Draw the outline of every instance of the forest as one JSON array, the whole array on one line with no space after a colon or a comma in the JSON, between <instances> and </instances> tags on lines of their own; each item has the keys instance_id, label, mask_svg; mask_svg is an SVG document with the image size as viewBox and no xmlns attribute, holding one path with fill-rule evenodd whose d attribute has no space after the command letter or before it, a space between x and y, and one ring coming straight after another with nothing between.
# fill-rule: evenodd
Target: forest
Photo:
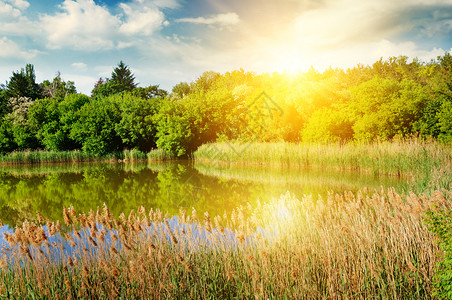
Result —
<instances>
[{"instance_id":1,"label":"forest","mask_svg":"<svg viewBox=\"0 0 452 300\"><path fill-rule=\"evenodd\" d=\"M160 89L158 85L139 87L130 68L122 61L113 69L110 78L101 78L96 82L89 96L77 92L74 82L64 81L59 73L52 79L37 83L33 64L27 64L23 69L12 72L9 81L0 86L0 154L26 150L43 150L56 151L79 150L100 156L126 149L135 149L145 152L158 148L178 157L188 157L202 144L216 141L267 142L365 143L413 137L432 138L445 143L452 141L452 54L446 53L435 60L424 62L403 56L379 60L371 65L358 65L349 69L330 69L320 72L312 68L308 71L296 74L286 73L258 74L241 69L222 74L211 71L206 72L190 83L184 82L175 85L170 92ZM264 101L255 105L264 96ZM268 109L268 115L261 109Z\"/></svg>"}]
</instances>

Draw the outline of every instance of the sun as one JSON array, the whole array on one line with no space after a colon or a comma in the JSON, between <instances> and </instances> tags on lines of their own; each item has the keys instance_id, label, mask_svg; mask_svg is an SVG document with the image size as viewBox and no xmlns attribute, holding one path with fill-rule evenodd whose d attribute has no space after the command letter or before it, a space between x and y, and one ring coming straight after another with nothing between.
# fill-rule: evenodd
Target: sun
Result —
<instances>
[{"instance_id":1,"label":"sun","mask_svg":"<svg viewBox=\"0 0 452 300\"><path fill-rule=\"evenodd\" d=\"M303 56L303 54L293 50L287 50L289 51L285 51L281 52L281 54L279 58L279 63L281 70L279 71L283 72L287 72L294 75L307 69L308 67L305 59Z\"/></svg>"},{"instance_id":2,"label":"sun","mask_svg":"<svg viewBox=\"0 0 452 300\"><path fill-rule=\"evenodd\" d=\"M270 58L272 66L273 64L274 71L281 73L288 73L292 75L295 75L301 72L308 70L310 66L308 62L308 59L304 53L296 45L290 44L285 45L276 46L271 49L270 54Z\"/></svg>"}]
</instances>

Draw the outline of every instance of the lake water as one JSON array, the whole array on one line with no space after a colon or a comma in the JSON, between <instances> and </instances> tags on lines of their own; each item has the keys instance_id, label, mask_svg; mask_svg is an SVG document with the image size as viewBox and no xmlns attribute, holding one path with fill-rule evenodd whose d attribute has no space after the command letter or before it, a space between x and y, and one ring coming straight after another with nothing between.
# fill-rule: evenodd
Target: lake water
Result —
<instances>
[{"instance_id":1,"label":"lake water","mask_svg":"<svg viewBox=\"0 0 452 300\"><path fill-rule=\"evenodd\" d=\"M51 220L62 220L62 209L72 204L77 212L88 213L90 209L95 210L105 202L114 215L118 216L122 211L126 214L142 205L148 210L152 208L174 215L182 208L190 212L193 207L200 213L207 211L212 215L229 212L236 206L256 203L258 199L262 202L269 201L288 191L299 197L305 194L312 194L316 200L320 194L324 198L328 192L356 191L361 188L378 189L382 186L401 188L407 185L406 179L378 176L364 172L330 169L287 167L274 167L255 165L230 165L212 164L189 161L172 162L110 163L28 165L16 166L0 166L0 219L6 224L13 226L20 223L25 219L36 220L36 210Z\"/></svg>"}]
</instances>

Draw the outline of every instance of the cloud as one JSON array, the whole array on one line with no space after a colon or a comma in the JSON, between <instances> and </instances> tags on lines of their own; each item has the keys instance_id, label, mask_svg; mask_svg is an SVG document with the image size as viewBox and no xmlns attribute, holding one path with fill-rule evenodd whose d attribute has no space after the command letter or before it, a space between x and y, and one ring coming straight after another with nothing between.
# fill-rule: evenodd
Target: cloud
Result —
<instances>
[{"instance_id":1,"label":"cloud","mask_svg":"<svg viewBox=\"0 0 452 300\"><path fill-rule=\"evenodd\" d=\"M149 5L137 5L140 4L138 0L135 3L129 4L122 3L119 5L123 11L125 15L125 22L120 26L119 31L124 34L129 35L134 35L139 34L146 35L150 35L160 28L165 20L165 18L163 14L156 6L148 4Z\"/></svg>"},{"instance_id":2,"label":"cloud","mask_svg":"<svg viewBox=\"0 0 452 300\"><path fill-rule=\"evenodd\" d=\"M83 93L87 95L90 95L93 88L99 77L97 77L82 75L74 73L66 73L64 77L71 81L75 82L75 84L77 91Z\"/></svg>"},{"instance_id":3,"label":"cloud","mask_svg":"<svg viewBox=\"0 0 452 300\"><path fill-rule=\"evenodd\" d=\"M24 51L14 42L5 37L2 38L0 38L0 57L5 58L22 58L29 59L35 57L38 51L34 50Z\"/></svg>"},{"instance_id":4,"label":"cloud","mask_svg":"<svg viewBox=\"0 0 452 300\"><path fill-rule=\"evenodd\" d=\"M348 46L354 44L385 39L395 40L432 38L441 36L448 38L452 30L452 0L407 0L403 1L381 0L363 0L359 2L352 0L326 1L321 5L299 14L294 20L294 24L297 30L297 35L300 42L310 46L314 46L319 48L328 47Z\"/></svg>"},{"instance_id":5,"label":"cloud","mask_svg":"<svg viewBox=\"0 0 452 300\"><path fill-rule=\"evenodd\" d=\"M320 56L316 57L316 65L323 69L328 68L329 66L346 68L351 67L359 63L366 64L371 64L381 58L386 59L389 57L395 57L403 55L413 58L418 58L423 61L428 62L432 59L436 59L438 56L442 55L447 51L440 48L433 48L429 50L419 48L415 43L410 41L406 42L392 42L385 39L380 40L380 41L365 43L352 47L349 49L339 49L328 53L324 53Z\"/></svg>"},{"instance_id":6,"label":"cloud","mask_svg":"<svg viewBox=\"0 0 452 300\"><path fill-rule=\"evenodd\" d=\"M136 36L148 36L153 34L165 24L165 17L159 8L162 7L168 8L178 6L178 1L163 1L135 0L125 3L124 1L117 6L124 12L119 15L112 14L108 7L99 5L92 0L66 0L59 6L60 11L54 14L47 14L40 16L40 25L44 29L48 43L47 47L51 49L59 49L65 47L71 47L77 50L94 51L101 50L120 49L134 45L137 41Z\"/></svg>"},{"instance_id":7,"label":"cloud","mask_svg":"<svg viewBox=\"0 0 452 300\"><path fill-rule=\"evenodd\" d=\"M219 14L209 17L186 18L180 18L175 21L180 23L180 22L197 24L216 25L225 26L238 24L240 21L238 14L234 13L226 13L224 14Z\"/></svg>"},{"instance_id":8,"label":"cloud","mask_svg":"<svg viewBox=\"0 0 452 300\"><path fill-rule=\"evenodd\" d=\"M39 26L37 26L26 17L22 15L21 9L26 7L26 1L15 1L11 0L9 4L4 1L0 1L0 33L7 35L30 36L35 35L39 33Z\"/></svg>"},{"instance_id":9,"label":"cloud","mask_svg":"<svg viewBox=\"0 0 452 300\"><path fill-rule=\"evenodd\" d=\"M13 5L17 8L21 10L23 10L27 9L30 5L31 4L27 1L23 0L7 0L7 2L11 3Z\"/></svg>"},{"instance_id":10,"label":"cloud","mask_svg":"<svg viewBox=\"0 0 452 300\"><path fill-rule=\"evenodd\" d=\"M366 0L362 1L358 4L352 0L338 0L305 12L299 15L294 21L295 30L297 38L300 44L305 47L314 47L318 49L339 47L357 43L379 40L384 37L394 36L406 29L406 24L400 24L398 20L398 8L392 1L384 0L377 1L373 0Z\"/></svg>"},{"instance_id":11,"label":"cloud","mask_svg":"<svg viewBox=\"0 0 452 300\"><path fill-rule=\"evenodd\" d=\"M87 68L87 64L86 64L82 62L75 62L71 64L71 66L78 70L86 70Z\"/></svg>"},{"instance_id":12,"label":"cloud","mask_svg":"<svg viewBox=\"0 0 452 300\"><path fill-rule=\"evenodd\" d=\"M111 14L106 7L97 5L91 0L78 0L74 1L66 0L60 6L61 12L51 15L42 15L40 18L41 24L46 34L48 41L48 47L52 49L58 49L64 46L69 46L79 50L89 50L112 49L114 46L114 39L117 31L120 25L120 21L118 17Z\"/></svg>"},{"instance_id":13,"label":"cloud","mask_svg":"<svg viewBox=\"0 0 452 300\"><path fill-rule=\"evenodd\" d=\"M178 0L152 0L153 4L161 8L168 8L172 9L179 8L180 6L180 1ZM142 0L141 0L142 3L144 1ZM138 0L139 1L140 3L140 0Z\"/></svg>"},{"instance_id":14,"label":"cloud","mask_svg":"<svg viewBox=\"0 0 452 300\"><path fill-rule=\"evenodd\" d=\"M21 14L20 10L2 1L0 1L0 15L4 21L5 19L6 18L16 18L20 16Z\"/></svg>"}]
</instances>

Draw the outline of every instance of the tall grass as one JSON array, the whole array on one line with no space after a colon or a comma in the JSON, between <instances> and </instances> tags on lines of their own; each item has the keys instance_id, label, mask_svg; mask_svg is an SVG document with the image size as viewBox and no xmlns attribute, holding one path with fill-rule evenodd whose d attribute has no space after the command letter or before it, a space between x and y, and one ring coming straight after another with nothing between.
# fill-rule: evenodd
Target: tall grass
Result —
<instances>
[{"instance_id":1,"label":"tall grass","mask_svg":"<svg viewBox=\"0 0 452 300\"><path fill-rule=\"evenodd\" d=\"M74 163L83 162L106 161L125 161L166 160L175 159L172 155L160 149L152 150L147 153L138 150L133 149L129 150L125 150L111 153L104 155L99 155L92 153L77 150L71 151L58 151L34 150L16 151L0 156L0 164L28 164L51 163Z\"/></svg>"},{"instance_id":2,"label":"tall grass","mask_svg":"<svg viewBox=\"0 0 452 300\"><path fill-rule=\"evenodd\" d=\"M122 215L116 220L106 207L87 214L77 214L72 208L64 209L63 215L69 234L58 225L48 221L46 226L26 222L12 234L5 235L8 244L0 261L0 292L2 296L17 298L101 298L194 299L265 298L320 299L354 298L431 299L432 285L431 279L441 253L433 236L422 222L424 212L434 207L450 209L451 191L435 192L429 197L415 194L401 195L390 189L372 192L362 191L357 193L331 194L325 199L313 200L310 196L298 200L288 194L270 203L252 208L239 207L228 214L212 218L207 214L200 218L195 210L189 216L182 210L178 217L178 227L158 211L147 212L141 207L127 217ZM74 250L71 256L52 251L51 236L62 234Z\"/></svg>"},{"instance_id":3,"label":"tall grass","mask_svg":"<svg viewBox=\"0 0 452 300\"><path fill-rule=\"evenodd\" d=\"M38 163L61 162L77 162L96 161L101 159L100 157L93 154L88 153L76 150L74 151L35 151L28 150L24 151L17 151L9 153L0 157L0 162L8 164L29 164Z\"/></svg>"},{"instance_id":4,"label":"tall grass","mask_svg":"<svg viewBox=\"0 0 452 300\"><path fill-rule=\"evenodd\" d=\"M177 158L169 152L166 151L162 149L154 149L147 153L147 159L150 161L158 161L173 160Z\"/></svg>"},{"instance_id":5,"label":"tall grass","mask_svg":"<svg viewBox=\"0 0 452 300\"><path fill-rule=\"evenodd\" d=\"M450 188L452 175L452 145L442 144L432 140L426 141L418 139L408 139L389 142L376 142L368 144L349 143L345 144L310 144L300 143L296 144L284 142L268 143L251 143L247 144L235 143L218 143L202 145L194 154L195 160L208 161L218 161L226 163L265 164L289 165L294 166L298 165L325 168L354 169L371 172L377 175L389 175L404 176L412 179L416 184L416 190L420 192L429 189Z\"/></svg>"}]
</instances>

